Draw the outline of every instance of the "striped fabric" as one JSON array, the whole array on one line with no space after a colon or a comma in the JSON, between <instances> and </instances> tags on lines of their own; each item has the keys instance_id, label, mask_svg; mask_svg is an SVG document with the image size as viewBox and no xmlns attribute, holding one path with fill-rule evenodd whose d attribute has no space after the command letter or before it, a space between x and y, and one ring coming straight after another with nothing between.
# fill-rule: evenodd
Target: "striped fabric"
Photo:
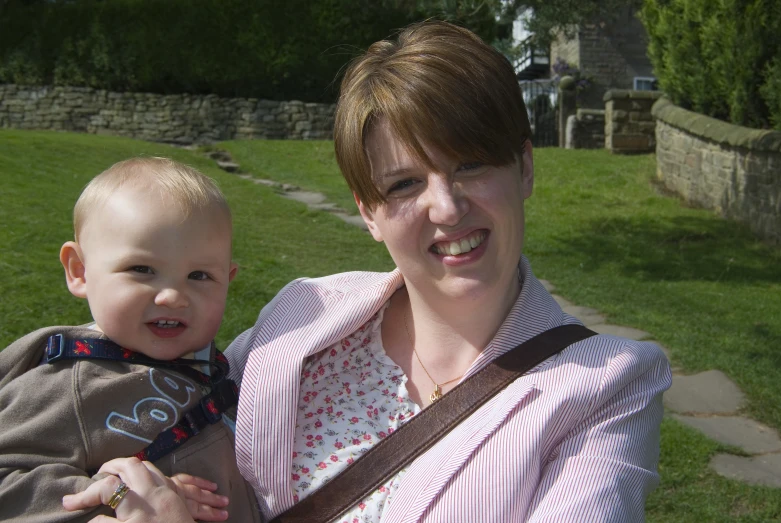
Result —
<instances>
[{"instance_id":1,"label":"striped fabric","mask_svg":"<svg viewBox=\"0 0 781 523\"><path fill-rule=\"evenodd\" d=\"M659 427L663 413L661 395L672 383L668 362L656 345L600 335L575 344L507 387L408 467L408 471L382 521L389 523L414 522L530 521L627 522L643 520L645 498L658 481ZM298 389L303 360L353 332L369 319L402 284L403 280L398 270L390 273L345 273L318 279L300 279L289 284L262 310L255 326L238 337L227 351L234 379L241 384L235 446L239 468L255 490L264 518L272 517L294 504L290 480ZM525 257L520 267L524 282L520 296L500 330L466 375L471 375L494 358L536 334L557 325L578 322L565 314L533 275Z\"/></svg>"}]
</instances>

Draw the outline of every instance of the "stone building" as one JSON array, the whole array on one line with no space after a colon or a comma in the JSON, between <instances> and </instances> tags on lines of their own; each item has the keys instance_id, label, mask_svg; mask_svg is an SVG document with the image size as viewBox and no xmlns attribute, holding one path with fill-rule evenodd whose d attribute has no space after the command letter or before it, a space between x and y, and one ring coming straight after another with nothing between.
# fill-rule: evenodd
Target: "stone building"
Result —
<instances>
[{"instance_id":1,"label":"stone building","mask_svg":"<svg viewBox=\"0 0 781 523\"><path fill-rule=\"evenodd\" d=\"M590 79L592 84L579 96L579 108L604 109L603 96L610 89L652 90L655 85L651 62L646 53L648 38L644 27L632 9L626 9L615 14L611 19L583 25L574 29L571 39L560 35L551 47L550 54L550 64L555 64L560 59L579 69L582 75Z\"/></svg>"},{"instance_id":2,"label":"stone building","mask_svg":"<svg viewBox=\"0 0 781 523\"><path fill-rule=\"evenodd\" d=\"M604 109L603 97L609 89L652 90L655 83L651 63L646 53L648 38L644 27L632 9L628 8L614 14L612 18L570 28L566 33L572 35L568 37L562 31L549 50L530 49L514 63L519 80L530 80L554 76L552 69L559 59L580 70L583 76L589 78L593 84L579 98L579 107L590 109ZM527 45L532 36L525 28L525 22L531 14L525 10L513 25L513 38L516 45Z\"/></svg>"}]
</instances>

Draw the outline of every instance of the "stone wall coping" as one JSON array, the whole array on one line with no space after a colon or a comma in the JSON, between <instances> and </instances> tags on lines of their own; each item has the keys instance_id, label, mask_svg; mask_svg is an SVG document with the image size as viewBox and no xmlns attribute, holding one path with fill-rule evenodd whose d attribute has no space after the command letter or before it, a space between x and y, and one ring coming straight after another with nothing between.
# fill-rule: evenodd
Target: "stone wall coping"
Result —
<instances>
[{"instance_id":1,"label":"stone wall coping","mask_svg":"<svg viewBox=\"0 0 781 523\"><path fill-rule=\"evenodd\" d=\"M577 109L577 117L586 116L593 116L604 117L606 111L602 109Z\"/></svg>"},{"instance_id":2,"label":"stone wall coping","mask_svg":"<svg viewBox=\"0 0 781 523\"><path fill-rule=\"evenodd\" d=\"M607 102L608 101L618 99L632 99L655 100L659 98L663 95L663 91L642 91L622 89L609 89L603 97L603 101Z\"/></svg>"},{"instance_id":3,"label":"stone wall coping","mask_svg":"<svg viewBox=\"0 0 781 523\"><path fill-rule=\"evenodd\" d=\"M696 136L711 140L718 143L759 151L781 152L781 131L754 129L733 124L675 106L668 98L660 98L652 107L653 116L666 123Z\"/></svg>"}]
</instances>

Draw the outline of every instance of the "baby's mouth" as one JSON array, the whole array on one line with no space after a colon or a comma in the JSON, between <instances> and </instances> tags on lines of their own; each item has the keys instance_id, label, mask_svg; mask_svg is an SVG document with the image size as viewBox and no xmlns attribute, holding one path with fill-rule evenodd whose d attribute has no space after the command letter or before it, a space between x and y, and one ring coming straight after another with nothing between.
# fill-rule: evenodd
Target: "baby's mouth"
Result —
<instances>
[{"instance_id":1,"label":"baby's mouth","mask_svg":"<svg viewBox=\"0 0 781 523\"><path fill-rule=\"evenodd\" d=\"M181 334L186 330L187 326L185 323L177 320L156 320L147 323L148 328L157 336L163 338L171 338L176 337Z\"/></svg>"},{"instance_id":2,"label":"baby's mouth","mask_svg":"<svg viewBox=\"0 0 781 523\"><path fill-rule=\"evenodd\" d=\"M156 326L156 327L165 329L179 327L177 326L184 325L180 322L175 320L159 320L154 322L150 322L151 324Z\"/></svg>"},{"instance_id":3,"label":"baby's mouth","mask_svg":"<svg viewBox=\"0 0 781 523\"><path fill-rule=\"evenodd\" d=\"M433 253L441 255L448 255L453 256L467 253L481 245L487 236L486 230L478 230L457 241L443 242L439 242L432 245L430 249Z\"/></svg>"}]
</instances>

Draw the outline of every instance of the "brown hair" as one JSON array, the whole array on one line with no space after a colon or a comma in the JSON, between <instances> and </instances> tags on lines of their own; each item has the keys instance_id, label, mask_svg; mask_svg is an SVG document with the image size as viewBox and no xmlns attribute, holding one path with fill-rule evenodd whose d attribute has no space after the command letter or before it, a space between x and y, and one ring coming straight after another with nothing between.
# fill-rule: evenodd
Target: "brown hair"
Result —
<instances>
[{"instance_id":1,"label":"brown hair","mask_svg":"<svg viewBox=\"0 0 781 523\"><path fill-rule=\"evenodd\" d=\"M74 207L74 228L76 242L91 210L103 205L112 192L124 186L139 186L157 190L181 209L185 217L196 211L213 207L224 213L230 224L231 214L227 201L213 180L191 167L168 158L156 157L136 157L116 163L95 177L86 185Z\"/></svg>"},{"instance_id":2,"label":"brown hair","mask_svg":"<svg viewBox=\"0 0 781 523\"><path fill-rule=\"evenodd\" d=\"M479 161L492 165L507 165L522 157L525 141L532 135L522 93L511 64L503 55L466 29L441 21L426 21L409 26L398 35L395 41L385 40L372 44L366 53L351 62L343 78L335 119L334 135L336 158L348 185L370 209L385 201L373 182L365 145L366 137L379 119L387 121L394 133L415 158L430 168L435 168L424 151L423 144L436 149L459 161Z\"/></svg>"}]
</instances>

